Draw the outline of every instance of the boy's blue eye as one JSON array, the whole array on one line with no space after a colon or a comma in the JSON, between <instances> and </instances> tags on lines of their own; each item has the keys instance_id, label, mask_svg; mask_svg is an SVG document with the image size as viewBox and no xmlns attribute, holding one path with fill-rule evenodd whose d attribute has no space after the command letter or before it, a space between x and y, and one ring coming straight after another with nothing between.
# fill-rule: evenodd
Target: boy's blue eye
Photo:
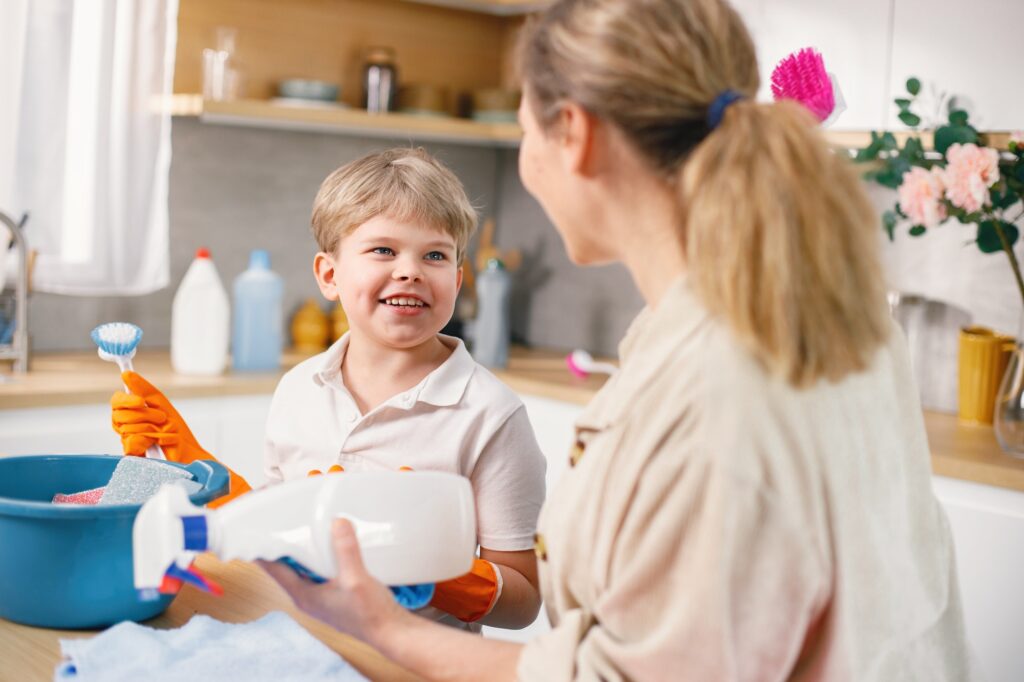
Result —
<instances>
[{"instance_id":1,"label":"boy's blue eye","mask_svg":"<svg viewBox=\"0 0 1024 682\"><path fill-rule=\"evenodd\" d=\"M444 253L437 251L433 251L428 253L425 257L429 260L436 260L438 261L447 259Z\"/></svg>"},{"instance_id":2,"label":"boy's blue eye","mask_svg":"<svg viewBox=\"0 0 1024 682\"><path fill-rule=\"evenodd\" d=\"M393 251L388 247L377 247L372 250L373 253L381 255L393 255Z\"/></svg>"}]
</instances>

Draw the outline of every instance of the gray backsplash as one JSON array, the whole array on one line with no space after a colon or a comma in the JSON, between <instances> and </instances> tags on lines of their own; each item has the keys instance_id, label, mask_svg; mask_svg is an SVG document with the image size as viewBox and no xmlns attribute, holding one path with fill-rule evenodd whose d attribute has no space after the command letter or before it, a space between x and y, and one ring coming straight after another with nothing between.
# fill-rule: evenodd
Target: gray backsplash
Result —
<instances>
[{"instance_id":1,"label":"gray backsplash","mask_svg":"<svg viewBox=\"0 0 1024 682\"><path fill-rule=\"evenodd\" d=\"M33 351L90 349L89 331L98 323L116 320L133 321L145 330L143 346L168 347L170 335L170 311L174 293L198 246L209 247L226 288L246 266L250 249L265 248L271 253L273 269L285 278L287 315L310 296L321 300L312 275L312 258L317 250L308 226L312 201L322 179L337 166L376 149L411 144L409 140L365 139L353 136L204 124L189 118L173 120L173 156L170 175L171 286L150 295L131 297L75 297L36 293L30 298L30 329ZM496 214L496 241L500 247L522 249L525 263L516 276L513 304L513 337L532 345L559 349L584 348L599 354L613 355L624 330L643 304L622 267L578 269L569 262L560 240L536 202L527 194L518 181L516 151L447 144L425 144L426 148L456 171L481 215Z\"/></svg>"}]
</instances>

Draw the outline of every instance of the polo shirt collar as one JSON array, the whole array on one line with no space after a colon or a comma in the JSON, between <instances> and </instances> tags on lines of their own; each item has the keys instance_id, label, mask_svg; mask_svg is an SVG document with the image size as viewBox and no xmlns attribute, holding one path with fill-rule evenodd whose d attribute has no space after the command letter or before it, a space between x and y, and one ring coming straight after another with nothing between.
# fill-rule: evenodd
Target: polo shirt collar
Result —
<instances>
[{"instance_id":1,"label":"polo shirt collar","mask_svg":"<svg viewBox=\"0 0 1024 682\"><path fill-rule=\"evenodd\" d=\"M476 365L461 339L445 335L439 335L440 341L453 350L448 359L424 378L418 385L410 390L416 400L437 406L448 406L456 404L462 397L473 373L476 369ZM350 334L347 332L324 352L322 364L313 376L314 382L321 386L328 385L344 386L341 375L341 364L347 350Z\"/></svg>"}]
</instances>

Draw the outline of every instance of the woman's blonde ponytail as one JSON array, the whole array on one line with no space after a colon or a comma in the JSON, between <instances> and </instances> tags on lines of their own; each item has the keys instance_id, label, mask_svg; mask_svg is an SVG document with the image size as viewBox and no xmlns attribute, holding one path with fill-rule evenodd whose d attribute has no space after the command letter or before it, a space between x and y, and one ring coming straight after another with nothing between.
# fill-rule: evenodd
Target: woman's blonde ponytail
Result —
<instances>
[{"instance_id":1,"label":"woman's blonde ponytail","mask_svg":"<svg viewBox=\"0 0 1024 682\"><path fill-rule=\"evenodd\" d=\"M729 106L719 127L694 149L681 171L678 189L685 216L682 237L688 264L697 292L709 309L722 316L758 359L796 385L806 385L820 378L836 379L867 366L873 350L887 337L889 325L883 277L879 261L879 234L876 215L850 162L831 152L811 115L793 101L768 104L741 101Z\"/></svg>"}]
</instances>

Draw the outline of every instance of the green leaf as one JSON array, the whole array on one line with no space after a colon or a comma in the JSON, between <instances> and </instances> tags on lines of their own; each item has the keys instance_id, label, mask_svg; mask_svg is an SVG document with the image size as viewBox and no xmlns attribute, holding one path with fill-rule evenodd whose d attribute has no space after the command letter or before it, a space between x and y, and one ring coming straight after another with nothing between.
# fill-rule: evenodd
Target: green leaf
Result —
<instances>
[{"instance_id":1,"label":"green leaf","mask_svg":"<svg viewBox=\"0 0 1024 682\"><path fill-rule=\"evenodd\" d=\"M892 167L887 167L887 168L876 173L875 178L874 178L877 183L895 190L900 186L902 179L902 174L894 171Z\"/></svg>"},{"instance_id":2,"label":"green leaf","mask_svg":"<svg viewBox=\"0 0 1024 682\"><path fill-rule=\"evenodd\" d=\"M896 98L894 101L897 106L902 110L903 110L909 107L912 101L911 99L903 98Z\"/></svg>"},{"instance_id":3,"label":"green leaf","mask_svg":"<svg viewBox=\"0 0 1024 682\"><path fill-rule=\"evenodd\" d=\"M1021 182L1024 182L1024 163L1018 163L1015 168L1013 174L1016 179Z\"/></svg>"},{"instance_id":4,"label":"green leaf","mask_svg":"<svg viewBox=\"0 0 1024 682\"><path fill-rule=\"evenodd\" d=\"M988 220L979 223L977 234L977 244L980 250L985 253L995 253L1000 251L1004 248L996 230L997 220ZM1003 230L1005 236L1011 247L1015 244L1019 236L1019 231L1015 226L1004 221L998 221Z\"/></svg>"},{"instance_id":5,"label":"green leaf","mask_svg":"<svg viewBox=\"0 0 1024 682\"><path fill-rule=\"evenodd\" d=\"M909 231L910 236L914 237L918 237L924 235L926 231L925 227L921 225L915 225L910 228Z\"/></svg>"},{"instance_id":6,"label":"green leaf","mask_svg":"<svg viewBox=\"0 0 1024 682\"><path fill-rule=\"evenodd\" d=\"M968 126L968 114L965 110L956 109L949 112L949 123L953 126Z\"/></svg>"},{"instance_id":7,"label":"green leaf","mask_svg":"<svg viewBox=\"0 0 1024 682\"><path fill-rule=\"evenodd\" d=\"M880 139L880 142L883 149L888 150L894 150L898 149L898 143L894 135L890 132L886 132Z\"/></svg>"},{"instance_id":8,"label":"green leaf","mask_svg":"<svg viewBox=\"0 0 1024 682\"><path fill-rule=\"evenodd\" d=\"M879 153L882 147L881 137L877 133L873 132L871 134L871 141L868 146L858 151L855 157L855 161L860 162L870 161L878 158Z\"/></svg>"},{"instance_id":9,"label":"green leaf","mask_svg":"<svg viewBox=\"0 0 1024 682\"><path fill-rule=\"evenodd\" d=\"M977 143L978 139L978 135L976 130L969 126L943 126L936 129L934 136L934 142L935 150L944 155L951 145L957 143L963 144L972 143Z\"/></svg>"},{"instance_id":10,"label":"green leaf","mask_svg":"<svg viewBox=\"0 0 1024 682\"><path fill-rule=\"evenodd\" d=\"M1005 209L1015 204L1019 199L1017 193L1006 183L1002 182L994 186L990 191L990 196L993 207L997 209Z\"/></svg>"},{"instance_id":11,"label":"green leaf","mask_svg":"<svg viewBox=\"0 0 1024 682\"><path fill-rule=\"evenodd\" d=\"M894 229L898 222L899 217L895 211L888 210L883 213L883 226L888 236L890 241L894 241Z\"/></svg>"},{"instance_id":12,"label":"green leaf","mask_svg":"<svg viewBox=\"0 0 1024 682\"><path fill-rule=\"evenodd\" d=\"M898 116L899 120L909 127L917 127L921 122L920 117L908 111L902 111Z\"/></svg>"},{"instance_id":13,"label":"green leaf","mask_svg":"<svg viewBox=\"0 0 1024 682\"><path fill-rule=\"evenodd\" d=\"M906 89L910 94L915 96L919 94L921 89L921 84L918 78L912 77L906 81Z\"/></svg>"}]
</instances>

